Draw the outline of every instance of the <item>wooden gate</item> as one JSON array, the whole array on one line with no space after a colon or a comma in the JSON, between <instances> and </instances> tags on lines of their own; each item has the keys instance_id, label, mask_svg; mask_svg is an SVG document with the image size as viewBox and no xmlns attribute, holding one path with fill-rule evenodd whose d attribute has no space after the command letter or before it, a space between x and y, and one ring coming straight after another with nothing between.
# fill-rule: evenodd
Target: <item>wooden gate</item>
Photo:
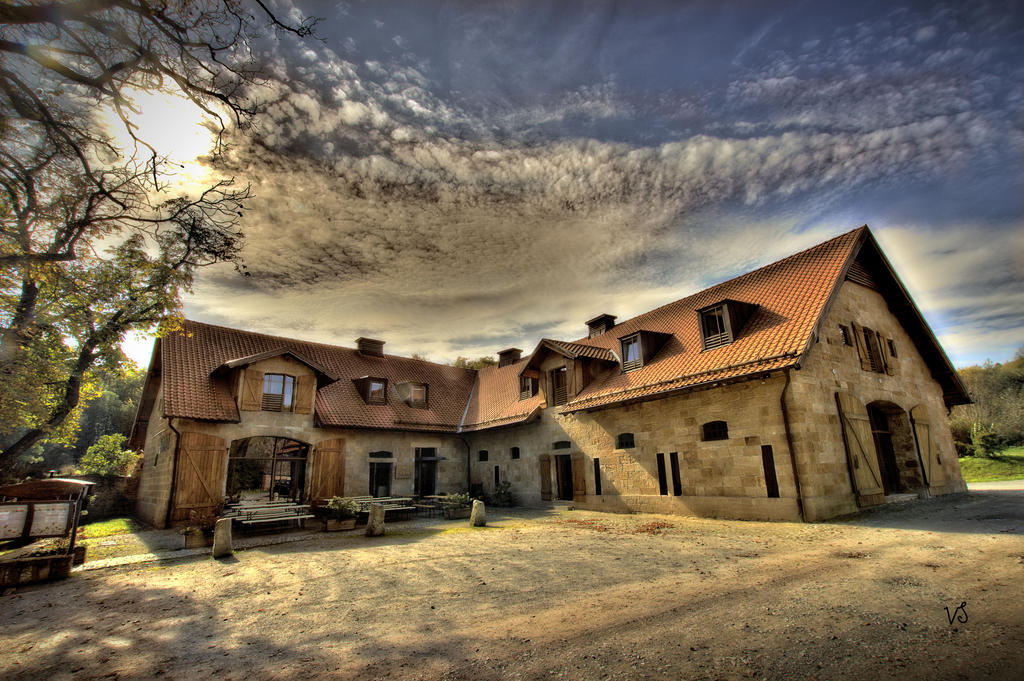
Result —
<instances>
[{"instance_id":1,"label":"wooden gate","mask_svg":"<svg viewBox=\"0 0 1024 681\"><path fill-rule=\"evenodd\" d=\"M222 492L226 473L227 453L226 440L215 436L193 432L183 432L179 443L177 469L175 484L175 494L171 516L171 522L189 520L190 512L205 513L212 511L224 501Z\"/></svg>"},{"instance_id":2,"label":"wooden gate","mask_svg":"<svg viewBox=\"0 0 1024 681\"><path fill-rule=\"evenodd\" d=\"M317 445L312 460L313 472L310 495L311 500L327 499L333 496L344 496L345 478L345 439L339 438L323 441Z\"/></svg>"},{"instance_id":3,"label":"wooden gate","mask_svg":"<svg viewBox=\"0 0 1024 681\"><path fill-rule=\"evenodd\" d=\"M926 484L931 488L941 486L946 483L946 477L942 466L941 457L930 434L930 424L927 410L924 405L919 405L910 410L911 423L913 428L919 458L924 470Z\"/></svg>"},{"instance_id":4,"label":"wooden gate","mask_svg":"<svg viewBox=\"0 0 1024 681\"><path fill-rule=\"evenodd\" d=\"M858 504L862 506L876 505L884 502L884 491L878 458L875 450L870 421L866 407L856 398L846 392L836 392L836 398L851 477Z\"/></svg>"},{"instance_id":5,"label":"wooden gate","mask_svg":"<svg viewBox=\"0 0 1024 681\"><path fill-rule=\"evenodd\" d=\"M550 455L544 454L539 456L540 477L541 489L541 500L550 501L552 497L551 490L551 459Z\"/></svg>"}]
</instances>

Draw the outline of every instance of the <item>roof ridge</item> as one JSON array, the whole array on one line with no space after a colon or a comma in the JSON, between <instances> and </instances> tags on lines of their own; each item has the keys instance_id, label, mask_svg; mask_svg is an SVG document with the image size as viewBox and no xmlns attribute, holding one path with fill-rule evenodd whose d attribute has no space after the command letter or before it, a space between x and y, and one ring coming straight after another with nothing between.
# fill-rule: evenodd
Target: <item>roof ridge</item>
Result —
<instances>
[{"instance_id":1,"label":"roof ridge","mask_svg":"<svg viewBox=\"0 0 1024 681\"><path fill-rule=\"evenodd\" d=\"M812 251L823 249L837 241L864 230L870 231L866 224L836 236L764 265L748 272L742 273L698 290L626 319L618 322L603 333L608 333L614 329L627 324L637 319L654 313L727 284L753 275L769 268L778 266L788 261L804 255ZM588 337L584 337L568 342L584 344L595 339Z\"/></svg>"}]
</instances>

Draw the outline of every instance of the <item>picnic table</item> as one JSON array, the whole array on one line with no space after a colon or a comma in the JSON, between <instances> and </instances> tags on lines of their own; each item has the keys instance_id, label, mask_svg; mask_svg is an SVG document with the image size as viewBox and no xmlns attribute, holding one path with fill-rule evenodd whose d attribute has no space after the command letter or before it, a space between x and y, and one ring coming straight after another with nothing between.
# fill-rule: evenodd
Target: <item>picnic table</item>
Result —
<instances>
[{"instance_id":1,"label":"picnic table","mask_svg":"<svg viewBox=\"0 0 1024 681\"><path fill-rule=\"evenodd\" d=\"M271 524L289 522L295 522L301 527L306 519L314 517L310 510L310 505L288 501L271 501L256 503L242 503L225 508L224 517L229 517L245 526L255 526L267 523Z\"/></svg>"}]
</instances>

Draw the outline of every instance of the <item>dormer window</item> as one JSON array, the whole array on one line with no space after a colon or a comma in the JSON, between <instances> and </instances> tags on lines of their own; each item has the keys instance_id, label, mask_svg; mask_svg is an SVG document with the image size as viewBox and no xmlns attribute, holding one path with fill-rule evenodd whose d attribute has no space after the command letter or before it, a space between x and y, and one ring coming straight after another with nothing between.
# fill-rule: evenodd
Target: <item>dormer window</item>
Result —
<instances>
[{"instance_id":1,"label":"dormer window","mask_svg":"<svg viewBox=\"0 0 1024 681\"><path fill-rule=\"evenodd\" d=\"M725 300L717 304L697 311L699 316L703 350L708 350L730 344L736 340L742 330L744 325L757 308L757 305L734 300Z\"/></svg>"},{"instance_id":2,"label":"dormer window","mask_svg":"<svg viewBox=\"0 0 1024 681\"><path fill-rule=\"evenodd\" d=\"M732 339L725 305L719 305L700 312L702 340L705 350L725 345L731 343Z\"/></svg>"},{"instance_id":3,"label":"dormer window","mask_svg":"<svg viewBox=\"0 0 1024 681\"><path fill-rule=\"evenodd\" d=\"M424 383L413 383L410 387L410 395L409 404L412 406L425 407L427 404L427 385Z\"/></svg>"},{"instance_id":4,"label":"dormer window","mask_svg":"<svg viewBox=\"0 0 1024 681\"><path fill-rule=\"evenodd\" d=\"M387 380L383 378L366 376L352 380L356 385L359 392L365 403L370 404L386 404L387 384Z\"/></svg>"},{"instance_id":5,"label":"dormer window","mask_svg":"<svg viewBox=\"0 0 1024 681\"><path fill-rule=\"evenodd\" d=\"M519 377L520 389L520 393L519 400L528 399L536 394L537 390L537 379L522 375Z\"/></svg>"},{"instance_id":6,"label":"dormer window","mask_svg":"<svg viewBox=\"0 0 1024 681\"><path fill-rule=\"evenodd\" d=\"M639 334L635 334L621 339L622 371L626 372L641 368L643 364Z\"/></svg>"},{"instance_id":7,"label":"dormer window","mask_svg":"<svg viewBox=\"0 0 1024 681\"><path fill-rule=\"evenodd\" d=\"M265 411L291 411L293 402L294 378L288 375L267 373L263 377L263 387L261 403L261 409Z\"/></svg>"}]
</instances>

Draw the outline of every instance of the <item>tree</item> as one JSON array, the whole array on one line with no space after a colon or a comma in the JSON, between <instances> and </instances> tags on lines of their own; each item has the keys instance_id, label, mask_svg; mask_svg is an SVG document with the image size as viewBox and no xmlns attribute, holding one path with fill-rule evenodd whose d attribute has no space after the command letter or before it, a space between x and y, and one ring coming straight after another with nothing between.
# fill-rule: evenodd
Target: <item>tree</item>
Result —
<instances>
[{"instance_id":1,"label":"tree","mask_svg":"<svg viewBox=\"0 0 1024 681\"><path fill-rule=\"evenodd\" d=\"M1024 442L1024 347L1016 352L1014 359L1004 364L986 362L979 366L970 366L958 371L967 388L973 403L955 407L950 417L950 425L956 439L970 446L967 448L989 456L1006 446Z\"/></svg>"},{"instance_id":2,"label":"tree","mask_svg":"<svg viewBox=\"0 0 1024 681\"><path fill-rule=\"evenodd\" d=\"M496 366L498 361L492 356L483 356L476 359L470 359L459 355L452 366L458 368L481 369L490 366Z\"/></svg>"},{"instance_id":3,"label":"tree","mask_svg":"<svg viewBox=\"0 0 1024 681\"><path fill-rule=\"evenodd\" d=\"M244 129L258 109L251 87L260 81L260 69L250 49L250 40L269 27L305 37L313 24L286 25L260 0L70 0L54 2L28 1L0 5L0 344L0 468L5 468L43 439L70 441L82 399L96 395L96 368L115 370L122 356L116 347L129 330L146 330L179 312L181 293L189 289L198 268L217 262L238 262L243 237L237 226L249 188L235 189L230 178L215 183L195 197L166 195L165 162L146 141L138 138L131 116L133 91L169 88L193 101L217 121L221 133L230 125ZM119 149L95 123L92 111L102 103L112 106L135 141L134 149Z\"/></svg>"},{"instance_id":4,"label":"tree","mask_svg":"<svg viewBox=\"0 0 1024 681\"><path fill-rule=\"evenodd\" d=\"M123 448L126 437L120 434L103 435L94 445L89 447L86 453L82 458L80 468L83 473L101 475L125 475L132 469L140 454Z\"/></svg>"}]
</instances>

